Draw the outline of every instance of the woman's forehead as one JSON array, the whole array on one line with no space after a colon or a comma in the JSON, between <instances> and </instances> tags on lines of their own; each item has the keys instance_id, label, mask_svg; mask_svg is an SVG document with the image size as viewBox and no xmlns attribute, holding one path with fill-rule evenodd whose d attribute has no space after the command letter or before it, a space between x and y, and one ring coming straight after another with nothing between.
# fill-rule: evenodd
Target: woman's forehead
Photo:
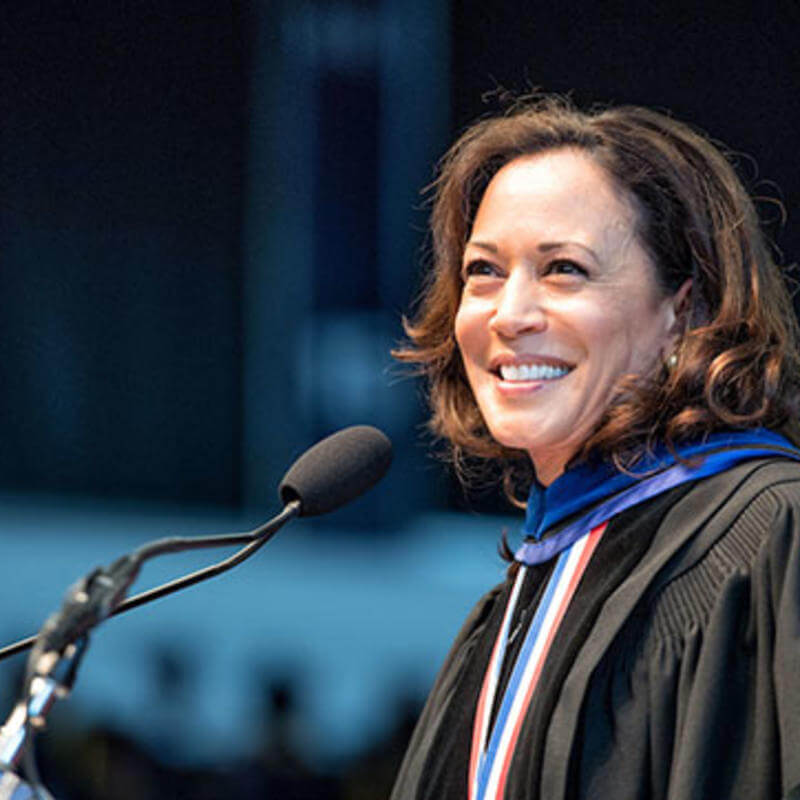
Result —
<instances>
[{"instance_id":1,"label":"woman's forehead","mask_svg":"<svg viewBox=\"0 0 800 800\"><path fill-rule=\"evenodd\" d=\"M489 183L478 206L468 240L489 245L498 238L519 236L547 241L574 241L590 249L616 248L630 243L638 222L638 215L632 203L627 200L604 170L589 155L575 149L562 149L514 159L502 167Z\"/></svg>"}]
</instances>

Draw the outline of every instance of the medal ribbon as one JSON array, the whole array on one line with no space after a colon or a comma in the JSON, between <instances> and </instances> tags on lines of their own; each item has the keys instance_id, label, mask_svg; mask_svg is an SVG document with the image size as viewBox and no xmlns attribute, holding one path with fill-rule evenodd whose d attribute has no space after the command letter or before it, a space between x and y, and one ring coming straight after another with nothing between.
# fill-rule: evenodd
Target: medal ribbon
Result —
<instances>
[{"instance_id":1,"label":"medal ribbon","mask_svg":"<svg viewBox=\"0 0 800 800\"><path fill-rule=\"evenodd\" d=\"M509 629L527 569L521 566L516 577L480 693L474 725L469 771L469 800L502 800L508 770L524 720L551 644L588 563L606 527L603 523L577 539L561 552L527 632L503 696L497 717L490 733L489 724L508 641Z\"/></svg>"}]
</instances>

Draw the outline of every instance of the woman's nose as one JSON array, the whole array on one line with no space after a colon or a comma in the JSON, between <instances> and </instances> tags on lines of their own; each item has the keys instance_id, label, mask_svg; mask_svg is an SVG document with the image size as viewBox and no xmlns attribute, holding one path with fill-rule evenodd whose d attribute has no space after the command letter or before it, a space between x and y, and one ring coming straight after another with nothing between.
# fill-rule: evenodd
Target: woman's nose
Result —
<instances>
[{"instance_id":1,"label":"woman's nose","mask_svg":"<svg viewBox=\"0 0 800 800\"><path fill-rule=\"evenodd\" d=\"M544 331L548 322L542 303L541 290L535 279L523 279L513 276L507 280L497 298L497 304L490 320L490 328L500 336L511 338L527 333Z\"/></svg>"}]
</instances>

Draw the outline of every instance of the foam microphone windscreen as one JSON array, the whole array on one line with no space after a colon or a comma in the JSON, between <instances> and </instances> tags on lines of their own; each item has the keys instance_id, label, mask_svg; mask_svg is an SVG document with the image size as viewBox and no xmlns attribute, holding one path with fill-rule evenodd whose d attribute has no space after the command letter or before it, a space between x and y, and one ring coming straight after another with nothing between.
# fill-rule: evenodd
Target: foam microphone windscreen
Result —
<instances>
[{"instance_id":1,"label":"foam microphone windscreen","mask_svg":"<svg viewBox=\"0 0 800 800\"><path fill-rule=\"evenodd\" d=\"M300 456L289 469L280 484L279 495L284 504L296 499L301 502L300 516L314 516L332 511L354 499L368 490L384 476L392 461L392 445L387 436L375 427L360 425L343 429L323 439Z\"/></svg>"}]
</instances>

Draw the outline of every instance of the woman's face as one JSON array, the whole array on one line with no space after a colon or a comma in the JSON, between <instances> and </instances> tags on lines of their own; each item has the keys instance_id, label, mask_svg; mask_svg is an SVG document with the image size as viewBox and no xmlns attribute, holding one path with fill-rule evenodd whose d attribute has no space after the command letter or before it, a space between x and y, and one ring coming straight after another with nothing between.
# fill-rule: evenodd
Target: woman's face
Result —
<instances>
[{"instance_id":1,"label":"woman's face","mask_svg":"<svg viewBox=\"0 0 800 800\"><path fill-rule=\"evenodd\" d=\"M645 373L672 347L677 296L666 295L657 283L654 265L635 233L637 213L588 154L572 149L562 149L518 158L504 166L489 183L478 209L463 258L463 291L455 321L455 334L472 391L491 434L500 444L529 451L541 483L550 484L590 435L610 401L615 385L622 374Z\"/></svg>"}]
</instances>

